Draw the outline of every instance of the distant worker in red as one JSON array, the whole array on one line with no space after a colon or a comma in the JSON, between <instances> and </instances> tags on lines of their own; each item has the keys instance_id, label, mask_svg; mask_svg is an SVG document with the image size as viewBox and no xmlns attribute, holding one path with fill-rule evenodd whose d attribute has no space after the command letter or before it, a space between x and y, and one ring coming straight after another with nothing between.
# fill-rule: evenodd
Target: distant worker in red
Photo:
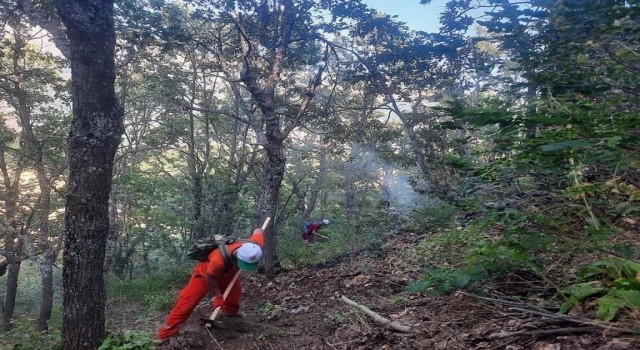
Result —
<instances>
[{"instance_id":1,"label":"distant worker in red","mask_svg":"<svg viewBox=\"0 0 640 350\"><path fill-rule=\"evenodd\" d=\"M303 239L310 243L314 243L314 236L325 238L329 238L325 236L318 233L319 230L324 226L329 224L329 219L322 219L324 220L311 221L303 223L302 230L303 230L302 235Z\"/></svg>"},{"instance_id":2,"label":"distant worker in red","mask_svg":"<svg viewBox=\"0 0 640 350\"><path fill-rule=\"evenodd\" d=\"M255 228L248 242L237 241L226 245L232 258L226 263L220 248L215 249L209 253L207 261L198 262L187 285L180 292L175 305L169 314L164 325L159 330L157 336L160 340L165 340L179 332L181 324L187 320L202 298L210 292L214 293L212 309L219 307L222 315L235 315L239 312L241 290L240 279L237 279L226 298L223 298L223 293L227 288L238 270L249 271L255 271L259 261L262 257L262 249L264 245L264 230L260 228Z\"/></svg>"}]
</instances>

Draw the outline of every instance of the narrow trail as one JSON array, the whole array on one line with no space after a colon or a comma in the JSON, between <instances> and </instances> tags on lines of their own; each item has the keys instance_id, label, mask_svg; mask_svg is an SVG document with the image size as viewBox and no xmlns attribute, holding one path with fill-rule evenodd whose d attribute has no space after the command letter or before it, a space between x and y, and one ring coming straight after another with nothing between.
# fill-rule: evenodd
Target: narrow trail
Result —
<instances>
[{"instance_id":1,"label":"narrow trail","mask_svg":"<svg viewBox=\"0 0 640 350\"><path fill-rule=\"evenodd\" d=\"M208 301L201 303L177 338L160 349L410 349L456 350L461 349L531 349L542 350L583 349L614 350L637 349L637 337L614 337L615 333L609 333L587 328L577 328L569 323L555 322L553 332L536 332L547 326L546 318L510 312L507 305L501 305L460 293L445 297L431 297L421 294L409 294L405 292L406 286L421 276L420 267L412 265L405 255L407 249L419 243L425 235L407 233L391 236L380 251L361 251L319 266L286 271L271 279L255 274L243 276L243 319L225 319L209 332L200 324L199 317L209 317ZM402 333L388 327L342 301L340 296L345 296L390 321L410 327L411 333ZM509 332L531 332L520 336L502 336Z\"/></svg>"}]
</instances>

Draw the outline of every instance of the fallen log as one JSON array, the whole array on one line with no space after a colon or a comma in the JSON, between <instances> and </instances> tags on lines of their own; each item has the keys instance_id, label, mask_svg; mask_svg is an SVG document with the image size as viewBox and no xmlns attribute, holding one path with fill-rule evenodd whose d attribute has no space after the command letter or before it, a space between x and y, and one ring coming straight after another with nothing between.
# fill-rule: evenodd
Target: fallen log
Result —
<instances>
[{"instance_id":1,"label":"fallen log","mask_svg":"<svg viewBox=\"0 0 640 350\"><path fill-rule=\"evenodd\" d=\"M406 333L411 333L412 331L410 327L388 319L383 317L377 313L362 305L355 302L343 295L342 294L341 300L349 305L354 307L360 310L369 316L375 321L390 328L399 332Z\"/></svg>"}]
</instances>

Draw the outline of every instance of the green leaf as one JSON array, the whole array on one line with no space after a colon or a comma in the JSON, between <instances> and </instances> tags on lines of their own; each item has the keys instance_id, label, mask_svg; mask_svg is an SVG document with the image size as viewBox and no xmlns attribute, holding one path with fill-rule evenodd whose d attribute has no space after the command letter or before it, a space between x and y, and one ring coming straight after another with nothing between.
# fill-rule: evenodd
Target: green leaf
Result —
<instances>
[{"instance_id":1,"label":"green leaf","mask_svg":"<svg viewBox=\"0 0 640 350\"><path fill-rule=\"evenodd\" d=\"M410 284L407 288L407 292L412 293L417 293L422 292L433 285L432 281L427 279L424 279Z\"/></svg>"},{"instance_id":2,"label":"green leaf","mask_svg":"<svg viewBox=\"0 0 640 350\"><path fill-rule=\"evenodd\" d=\"M622 137L620 136L612 136L614 137L606 138L604 139L606 140L608 146L613 148L617 147L620 142L622 139Z\"/></svg>"},{"instance_id":3,"label":"green leaf","mask_svg":"<svg viewBox=\"0 0 640 350\"><path fill-rule=\"evenodd\" d=\"M598 293L604 290L599 281L594 281L588 282L574 284L564 289L562 292L576 298L580 300Z\"/></svg>"},{"instance_id":4,"label":"green leaf","mask_svg":"<svg viewBox=\"0 0 640 350\"><path fill-rule=\"evenodd\" d=\"M566 313L572 309L579 304L580 300L575 297L571 296L573 297L569 297L560 307L560 310L558 310L562 313Z\"/></svg>"},{"instance_id":5,"label":"green leaf","mask_svg":"<svg viewBox=\"0 0 640 350\"><path fill-rule=\"evenodd\" d=\"M640 281L634 278L622 278L615 280L612 285L613 287L618 288L624 290L631 290L640 291Z\"/></svg>"},{"instance_id":6,"label":"green leaf","mask_svg":"<svg viewBox=\"0 0 640 350\"><path fill-rule=\"evenodd\" d=\"M622 308L640 308L640 291L636 290L624 290L616 288L613 288L608 294L599 299L598 303L599 307L597 313L597 317L607 321L612 320Z\"/></svg>"},{"instance_id":7,"label":"green leaf","mask_svg":"<svg viewBox=\"0 0 640 350\"><path fill-rule=\"evenodd\" d=\"M624 306L624 301L616 298L611 297L607 295L599 299L598 302L599 307L597 311L597 317L606 321L612 320L620 309Z\"/></svg>"},{"instance_id":8,"label":"green leaf","mask_svg":"<svg viewBox=\"0 0 640 350\"><path fill-rule=\"evenodd\" d=\"M622 257L627 259L631 259L635 256L637 252L634 246L633 246L629 244L619 244L614 247L614 251L619 255Z\"/></svg>"},{"instance_id":9,"label":"green leaf","mask_svg":"<svg viewBox=\"0 0 640 350\"><path fill-rule=\"evenodd\" d=\"M612 280L619 278L634 278L640 271L640 264L633 261L619 258L609 258L605 259L599 260L581 269L578 275L582 280L598 275L606 275Z\"/></svg>"},{"instance_id":10,"label":"green leaf","mask_svg":"<svg viewBox=\"0 0 640 350\"><path fill-rule=\"evenodd\" d=\"M565 141L543 145L542 144L541 148L543 152L551 152L561 150L579 148L585 148L592 147L595 143L584 140L568 140L570 141Z\"/></svg>"},{"instance_id":11,"label":"green leaf","mask_svg":"<svg viewBox=\"0 0 640 350\"><path fill-rule=\"evenodd\" d=\"M468 274L460 272L456 272L458 273L453 273L450 277L450 282L453 288L462 288L466 286L471 282L472 278L472 276Z\"/></svg>"}]
</instances>

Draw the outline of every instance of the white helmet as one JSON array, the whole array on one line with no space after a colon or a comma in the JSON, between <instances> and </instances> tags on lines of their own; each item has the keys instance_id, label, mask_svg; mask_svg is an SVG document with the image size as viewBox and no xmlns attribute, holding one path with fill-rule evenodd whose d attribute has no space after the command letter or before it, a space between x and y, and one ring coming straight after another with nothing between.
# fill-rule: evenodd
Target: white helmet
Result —
<instances>
[{"instance_id":1,"label":"white helmet","mask_svg":"<svg viewBox=\"0 0 640 350\"><path fill-rule=\"evenodd\" d=\"M330 223L328 219L323 219L322 222L324 225L328 225Z\"/></svg>"}]
</instances>

